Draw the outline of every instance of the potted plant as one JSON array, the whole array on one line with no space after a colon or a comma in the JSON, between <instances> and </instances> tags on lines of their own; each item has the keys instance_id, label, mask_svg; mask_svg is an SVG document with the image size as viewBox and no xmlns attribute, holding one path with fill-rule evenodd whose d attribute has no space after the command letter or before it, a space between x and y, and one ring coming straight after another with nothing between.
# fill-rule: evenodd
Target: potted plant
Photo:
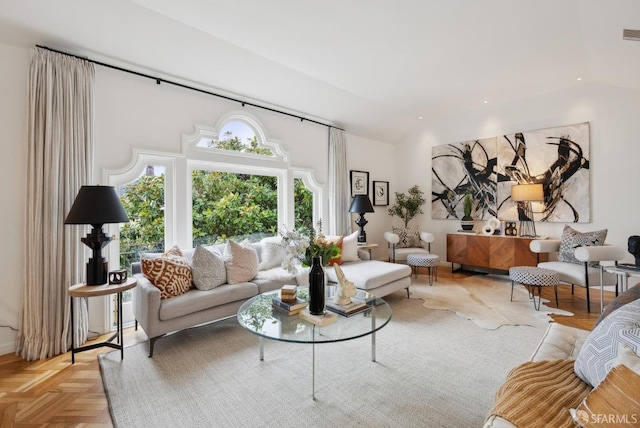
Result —
<instances>
[{"instance_id":1,"label":"potted plant","mask_svg":"<svg viewBox=\"0 0 640 428\"><path fill-rule=\"evenodd\" d=\"M474 225L474 221L471 215L473 202L471 193L466 193L463 200L463 207L464 215L461 221L461 226L463 230L468 231L473 229Z\"/></svg>"},{"instance_id":2,"label":"potted plant","mask_svg":"<svg viewBox=\"0 0 640 428\"><path fill-rule=\"evenodd\" d=\"M404 227L408 228L408 222L417 215L423 213L421 206L425 204L427 200L423 197L423 193L416 184L407 191L408 195L402 192L395 192L396 202L388 210L388 214L391 216L399 216L404 222Z\"/></svg>"}]
</instances>

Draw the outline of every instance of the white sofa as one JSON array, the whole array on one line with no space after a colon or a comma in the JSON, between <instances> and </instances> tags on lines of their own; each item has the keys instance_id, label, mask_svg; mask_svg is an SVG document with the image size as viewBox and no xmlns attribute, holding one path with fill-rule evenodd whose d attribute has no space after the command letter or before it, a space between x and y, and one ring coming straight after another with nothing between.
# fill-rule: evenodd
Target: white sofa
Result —
<instances>
[{"instance_id":1,"label":"white sofa","mask_svg":"<svg viewBox=\"0 0 640 428\"><path fill-rule=\"evenodd\" d=\"M171 298L161 299L161 291L142 274L140 263L133 263L132 270L138 282L133 291L133 309L136 327L140 324L149 338L149 357L153 356L154 345L157 340L168 333L205 323L235 316L240 306L248 299L262 293L276 289L288 284L308 283L308 279L303 273L297 276L291 274L279 266L259 271L256 277L249 281L235 284L223 284L212 289L204 291L193 287L185 293ZM404 288L408 289L411 283L411 269L407 266L378 261L368 260L370 254L366 251L355 250L356 257L352 256L341 266L347 279L355 283L356 287L380 297ZM326 267L326 273L329 282L338 282L333 267ZM226 243L207 248L223 253ZM191 262L195 249L190 249L182 252ZM262 252L260 243L251 244L256 250L260 259ZM142 257L153 257L158 255L145 255Z\"/></svg>"},{"instance_id":2,"label":"white sofa","mask_svg":"<svg viewBox=\"0 0 640 428\"><path fill-rule=\"evenodd\" d=\"M562 359L566 359L575 360L590 331L567 326L553 322L551 322L545 333L532 355L529 361L538 361ZM489 415L484 425L484 428L518 428L508 421L496 415Z\"/></svg>"}]
</instances>

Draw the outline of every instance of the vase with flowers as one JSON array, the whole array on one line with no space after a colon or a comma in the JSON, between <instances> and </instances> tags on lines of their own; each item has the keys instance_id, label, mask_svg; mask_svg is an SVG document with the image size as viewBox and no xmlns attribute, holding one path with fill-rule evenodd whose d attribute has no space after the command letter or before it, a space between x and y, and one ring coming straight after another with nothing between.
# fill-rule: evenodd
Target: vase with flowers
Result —
<instances>
[{"instance_id":1,"label":"vase with flowers","mask_svg":"<svg viewBox=\"0 0 640 428\"><path fill-rule=\"evenodd\" d=\"M320 219L317 224L317 230L313 229L285 230L281 231L282 244L286 251L282 267L292 274L299 274L300 269L311 267L309 274L309 311L313 314L320 314L324 312L324 304L326 276L323 267L328 266L329 261L340 256L341 252L340 247L326 237L322 232L322 223Z\"/></svg>"}]
</instances>

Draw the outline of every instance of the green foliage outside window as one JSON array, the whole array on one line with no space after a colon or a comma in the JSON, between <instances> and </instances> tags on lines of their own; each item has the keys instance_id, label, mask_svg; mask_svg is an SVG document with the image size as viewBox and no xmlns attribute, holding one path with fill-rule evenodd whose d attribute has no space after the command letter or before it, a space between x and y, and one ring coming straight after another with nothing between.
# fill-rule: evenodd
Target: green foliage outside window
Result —
<instances>
[{"instance_id":1,"label":"green foliage outside window","mask_svg":"<svg viewBox=\"0 0 640 428\"><path fill-rule=\"evenodd\" d=\"M277 201L277 177L198 170L192 173L192 217L193 245L223 242L231 238L240 240L250 236L254 241L263 236L277 235L278 228ZM143 176L121 188L121 202L131 221L121 227L120 238L121 267L128 269L133 261L138 261L142 252L156 252L164 250L164 199L165 176ZM313 195L299 178L294 183L295 219L295 228L312 227ZM226 134L224 139L208 143L211 147L270 156L271 150L259 147L255 137L244 143L237 138Z\"/></svg>"}]
</instances>

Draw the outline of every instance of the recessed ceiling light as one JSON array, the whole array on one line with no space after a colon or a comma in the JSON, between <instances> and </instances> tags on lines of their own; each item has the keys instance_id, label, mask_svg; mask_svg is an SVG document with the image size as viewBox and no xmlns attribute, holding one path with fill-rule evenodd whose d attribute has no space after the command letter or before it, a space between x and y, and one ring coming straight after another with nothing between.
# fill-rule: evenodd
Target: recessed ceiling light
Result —
<instances>
[{"instance_id":1,"label":"recessed ceiling light","mask_svg":"<svg viewBox=\"0 0 640 428\"><path fill-rule=\"evenodd\" d=\"M485 99L484 104L487 104L488 102L488 100L486 100Z\"/></svg>"},{"instance_id":2,"label":"recessed ceiling light","mask_svg":"<svg viewBox=\"0 0 640 428\"><path fill-rule=\"evenodd\" d=\"M418 119L421 120L424 118L421 116L419 116Z\"/></svg>"},{"instance_id":3,"label":"recessed ceiling light","mask_svg":"<svg viewBox=\"0 0 640 428\"><path fill-rule=\"evenodd\" d=\"M580 77L578 77L577 80L580 81L583 79Z\"/></svg>"}]
</instances>

